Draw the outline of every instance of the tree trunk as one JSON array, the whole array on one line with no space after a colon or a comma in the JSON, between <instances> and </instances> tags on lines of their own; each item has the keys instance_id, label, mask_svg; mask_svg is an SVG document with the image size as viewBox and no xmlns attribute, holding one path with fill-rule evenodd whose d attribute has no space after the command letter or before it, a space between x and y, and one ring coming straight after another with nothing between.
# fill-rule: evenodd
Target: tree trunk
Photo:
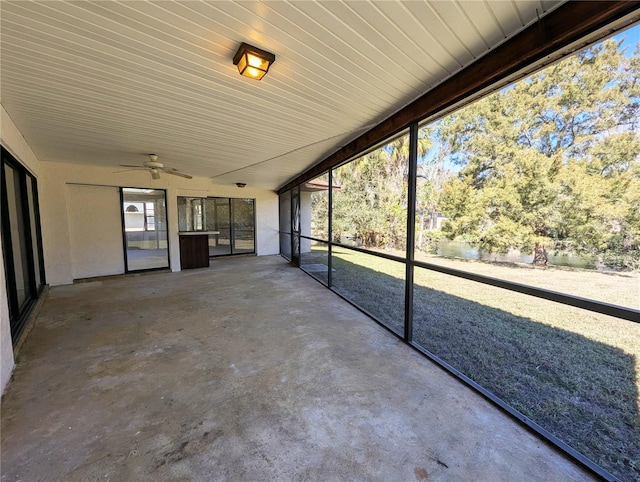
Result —
<instances>
[{"instance_id":1,"label":"tree trunk","mask_svg":"<svg viewBox=\"0 0 640 482\"><path fill-rule=\"evenodd\" d=\"M544 266L548 265L548 259L546 250L543 244L536 243L534 250L534 255L533 264L539 266Z\"/></svg>"}]
</instances>

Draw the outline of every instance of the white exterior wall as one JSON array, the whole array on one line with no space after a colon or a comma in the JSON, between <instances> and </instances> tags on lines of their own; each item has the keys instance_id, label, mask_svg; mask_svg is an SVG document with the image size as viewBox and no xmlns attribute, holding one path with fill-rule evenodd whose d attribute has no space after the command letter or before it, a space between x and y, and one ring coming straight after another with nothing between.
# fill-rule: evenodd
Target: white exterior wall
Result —
<instances>
[{"instance_id":1,"label":"white exterior wall","mask_svg":"<svg viewBox=\"0 0 640 482\"><path fill-rule=\"evenodd\" d=\"M115 187L75 185L67 185L67 198L69 205L68 213L69 223L69 234L73 279L120 274L125 273L124 252L122 237L122 220L119 189Z\"/></svg>"},{"instance_id":2,"label":"white exterior wall","mask_svg":"<svg viewBox=\"0 0 640 482\"><path fill-rule=\"evenodd\" d=\"M5 287L5 280L4 263L0 263L0 364L0 393L3 393L15 366L13 352L10 329L10 322L9 318L7 294ZM2 245L0 236L0 260L2 257Z\"/></svg>"},{"instance_id":3,"label":"white exterior wall","mask_svg":"<svg viewBox=\"0 0 640 482\"><path fill-rule=\"evenodd\" d=\"M1 104L0 107L0 142L10 153L40 181L40 168L41 164ZM7 294L5 288L5 280L4 263L0 262L0 378L0 393L3 393L15 366L10 329ZM0 260L2 257L2 248L0 242Z\"/></svg>"}]
</instances>

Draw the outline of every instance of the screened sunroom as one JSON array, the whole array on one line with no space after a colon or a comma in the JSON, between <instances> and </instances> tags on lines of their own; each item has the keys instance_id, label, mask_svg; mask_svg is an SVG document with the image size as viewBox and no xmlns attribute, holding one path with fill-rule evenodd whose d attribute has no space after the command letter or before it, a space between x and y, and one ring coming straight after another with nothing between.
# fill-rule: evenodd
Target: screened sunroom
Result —
<instances>
[{"instance_id":1,"label":"screened sunroom","mask_svg":"<svg viewBox=\"0 0 640 482\"><path fill-rule=\"evenodd\" d=\"M640 11L636 2L491 1L249 2L8 1L0 3L2 191L2 477L26 479L214 480L396 480L457 479L536 480L636 480L640 475L640 124Z\"/></svg>"}]
</instances>

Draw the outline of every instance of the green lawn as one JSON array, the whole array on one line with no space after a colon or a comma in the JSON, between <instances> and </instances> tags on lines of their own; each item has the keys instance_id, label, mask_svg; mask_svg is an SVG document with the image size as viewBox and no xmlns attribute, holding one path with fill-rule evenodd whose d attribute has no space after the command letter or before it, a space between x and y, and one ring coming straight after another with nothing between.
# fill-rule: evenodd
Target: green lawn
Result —
<instances>
[{"instance_id":1,"label":"green lawn","mask_svg":"<svg viewBox=\"0 0 640 482\"><path fill-rule=\"evenodd\" d=\"M485 387L543 427L623 480L640 480L640 324L606 316L424 269L418 267L414 275L414 341ZM404 309L404 264L348 250L334 248L333 269L334 289L367 310L398 333L402 332ZM534 269L526 266L506 265L435 258L428 261L486 275L637 308L640 280L637 273L620 274L561 268ZM316 260L326 264L326 252Z\"/></svg>"}]
</instances>

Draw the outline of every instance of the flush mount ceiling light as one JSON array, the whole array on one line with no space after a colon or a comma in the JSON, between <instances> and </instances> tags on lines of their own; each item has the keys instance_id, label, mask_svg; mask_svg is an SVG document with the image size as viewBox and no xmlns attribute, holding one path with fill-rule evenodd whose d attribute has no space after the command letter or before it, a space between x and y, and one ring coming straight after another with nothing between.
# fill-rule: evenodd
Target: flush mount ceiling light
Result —
<instances>
[{"instance_id":1,"label":"flush mount ceiling light","mask_svg":"<svg viewBox=\"0 0 640 482\"><path fill-rule=\"evenodd\" d=\"M240 74L260 81L268 71L270 66L275 60L275 55L266 51L242 42L233 59L233 63L238 67Z\"/></svg>"}]
</instances>

